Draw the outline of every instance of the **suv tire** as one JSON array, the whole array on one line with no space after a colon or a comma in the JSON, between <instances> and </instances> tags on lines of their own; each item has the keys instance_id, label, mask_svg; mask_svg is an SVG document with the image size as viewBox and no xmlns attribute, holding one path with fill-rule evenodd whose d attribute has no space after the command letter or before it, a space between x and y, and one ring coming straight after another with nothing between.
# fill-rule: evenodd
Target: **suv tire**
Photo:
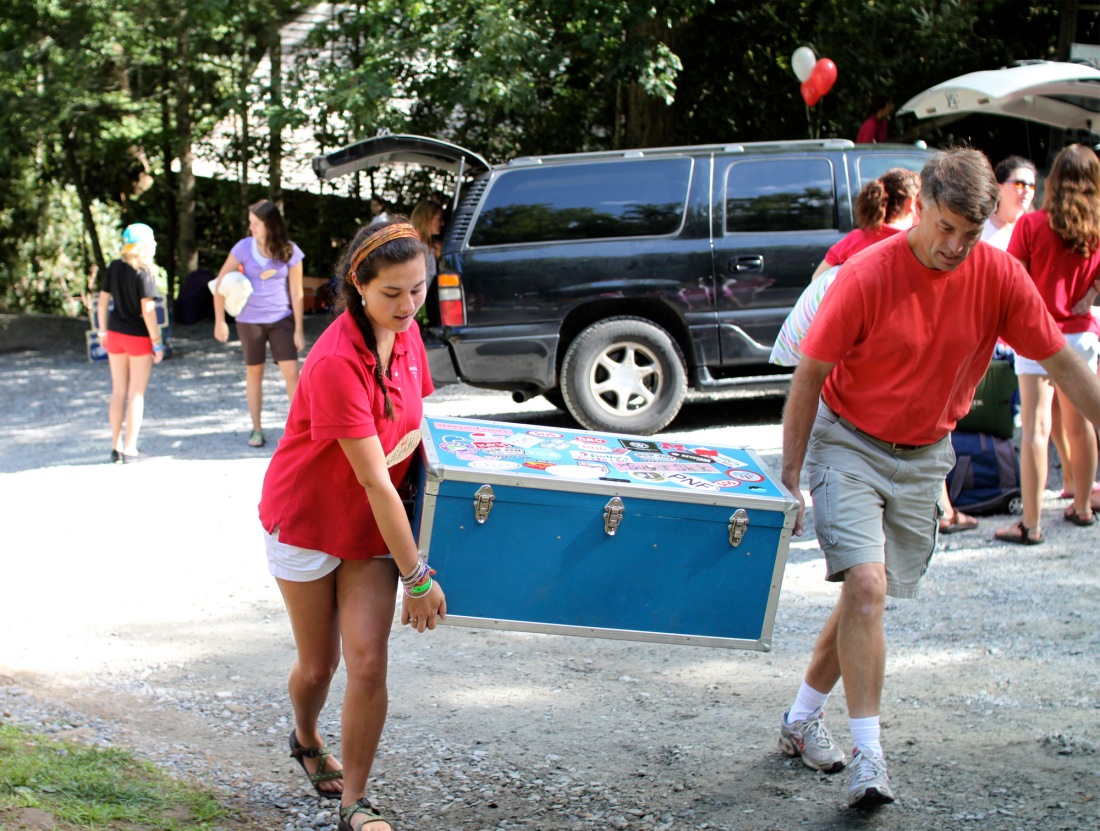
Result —
<instances>
[{"instance_id":1,"label":"suv tire","mask_svg":"<svg viewBox=\"0 0 1100 831\"><path fill-rule=\"evenodd\" d=\"M651 435L666 427L678 413L686 395L686 373L682 353L676 342L666 330L644 318L616 317L597 322L583 330L566 351L561 370L560 389L569 413L587 430Z\"/></svg>"},{"instance_id":2,"label":"suv tire","mask_svg":"<svg viewBox=\"0 0 1100 831\"><path fill-rule=\"evenodd\" d=\"M556 409L568 412L568 409L566 405L562 394L560 388L554 388L543 392L542 397Z\"/></svg>"}]
</instances>

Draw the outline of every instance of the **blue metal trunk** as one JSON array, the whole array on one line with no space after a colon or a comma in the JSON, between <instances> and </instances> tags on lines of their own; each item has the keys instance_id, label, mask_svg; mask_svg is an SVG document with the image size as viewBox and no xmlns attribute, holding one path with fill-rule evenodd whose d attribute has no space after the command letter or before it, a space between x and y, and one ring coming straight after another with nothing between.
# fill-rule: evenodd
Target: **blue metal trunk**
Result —
<instances>
[{"instance_id":1,"label":"blue metal trunk","mask_svg":"<svg viewBox=\"0 0 1100 831\"><path fill-rule=\"evenodd\" d=\"M687 446L663 440L464 419L425 418L423 428L425 459L418 515L420 544L446 592L449 624L649 641L768 650L797 502L768 475L756 454L749 449Z\"/></svg>"}]
</instances>

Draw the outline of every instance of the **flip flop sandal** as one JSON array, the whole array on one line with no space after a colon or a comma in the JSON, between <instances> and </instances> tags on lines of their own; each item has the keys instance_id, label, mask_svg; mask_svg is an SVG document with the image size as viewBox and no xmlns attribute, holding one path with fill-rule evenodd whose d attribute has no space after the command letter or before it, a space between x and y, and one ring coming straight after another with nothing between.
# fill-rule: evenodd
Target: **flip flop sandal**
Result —
<instances>
[{"instance_id":1,"label":"flip flop sandal","mask_svg":"<svg viewBox=\"0 0 1100 831\"><path fill-rule=\"evenodd\" d=\"M977 519L958 510L955 510L952 518L949 522L941 520L939 527L939 534L952 534L976 529L979 524Z\"/></svg>"},{"instance_id":2,"label":"flip flop sandal","mask_svg":"<svg viewBox=\"0 0 1100 831\"><path fill-rule=\"evenodd\" d=\"M259 448L265 446L265 438L261 430L253 430L251 433L247 443L249 447Z\"/></svg>"},{"instance_id":3,"label":"flip flop sandal","mask_svg":"<svg viewBox=\"0 0 1100 831\"><path fill-rule=\"evenodd\" d=\"M332 755L328 748L302 747L296 737L296 731L292 731L289 737L290 756L297 760L309 779L315 790L321 797L329 799L340 799L343 794L339 791L323 790L320 786L321 782L343 779L342 770L326 771L327 761ZM318 765L315 773L310 773L306 767L305 758L318 758Z\"/></svg>"},{"instance_id":4,"label":"flip flop sandal","mask_svg":"<svg viewBox=\"0 0 1100 831\"><path fill-rule=\"evenodd\" d=\"M1064 519L1069 522L1079 527L1089 527L1097 523L1096 513L1090 511L1087 518L1080 516L1072 505L1064 512Z\"/></svg>"},{"instance_id":5,"label":"flip flop sandal","mask_svg":"<svg viewBox=\"0 0 1100 831\"><path fill-rule=\"evenodd\" d=\"M366 798L362 798L350 806L342 806L339 811L340 817L336 831L370 831L370 826L380 822L389 824L387 819L377 812ZM357 829L350 823L355 814L363 814L368 818L359 825Z\"/></svg>"},{"instance_id":6,"label":"flip flop sandal","mask_svg":"<svg viewBox=\"0 0 1100 831\"><path fill-rule=\"evenodd\" d=\"M1041 534L1036 538L1031 537L1031 529L1028 529L1021 521L1006 529L1002 529L995 532L994 537L997 541L1009 542L1024 545L1037 545L1043 542L1044 538Z\"/></svg>"}]
</instances>

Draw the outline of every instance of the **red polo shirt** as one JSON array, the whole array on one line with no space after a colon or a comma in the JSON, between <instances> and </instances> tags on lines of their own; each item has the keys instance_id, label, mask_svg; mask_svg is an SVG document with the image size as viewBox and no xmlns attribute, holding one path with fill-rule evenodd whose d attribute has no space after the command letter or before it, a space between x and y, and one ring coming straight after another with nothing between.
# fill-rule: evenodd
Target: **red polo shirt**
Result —
<instances>
[{"instance_id":1,"label":"red polo shirt","mask_svg":"<svg viewBox=\"0 0 1100 831\"><path fill-rule=\"evenodd\" d=\"M259 510L262 526L271 534L278 528L280 542L321 551L342 559L363 559L388 553L364 491L337 440L344 438L363 438L377 435L388 458L391 480L396 486L402 482L419 442L423 398L434 390L418 326L396 336L387 389L396 414L392 422L384 417L384 396L374 377L375 362L353 318L345 311L330 325L313 346L305 362L291 406L286 427L265 476Z\"/></svg>"}]
</instances>

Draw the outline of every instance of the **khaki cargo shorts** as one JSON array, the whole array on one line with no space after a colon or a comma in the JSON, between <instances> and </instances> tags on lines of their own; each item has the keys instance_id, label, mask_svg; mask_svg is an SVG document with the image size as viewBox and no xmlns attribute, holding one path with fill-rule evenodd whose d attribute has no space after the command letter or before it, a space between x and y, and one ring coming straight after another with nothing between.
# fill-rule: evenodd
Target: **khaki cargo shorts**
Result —
<instances>
[{"instance_id":1,"label":"khaki cargo shorts","mask_svg":"<svg viewBox=\"0 0 1100 831\"><path fill-rule=\"evenodd\" d=\"M813 503L816 534L826 559L828 581L842 581L847 568L864 563L884 563L886 571L888 596L913 599L919 595L919 583L929 564L936 544L939 518L944 511L939 501L945 477L955 462L949 434L933 444L914 449L898 449L857 429L821 402L808 445L806 467Z\"/></svg>"}]
</instances>

